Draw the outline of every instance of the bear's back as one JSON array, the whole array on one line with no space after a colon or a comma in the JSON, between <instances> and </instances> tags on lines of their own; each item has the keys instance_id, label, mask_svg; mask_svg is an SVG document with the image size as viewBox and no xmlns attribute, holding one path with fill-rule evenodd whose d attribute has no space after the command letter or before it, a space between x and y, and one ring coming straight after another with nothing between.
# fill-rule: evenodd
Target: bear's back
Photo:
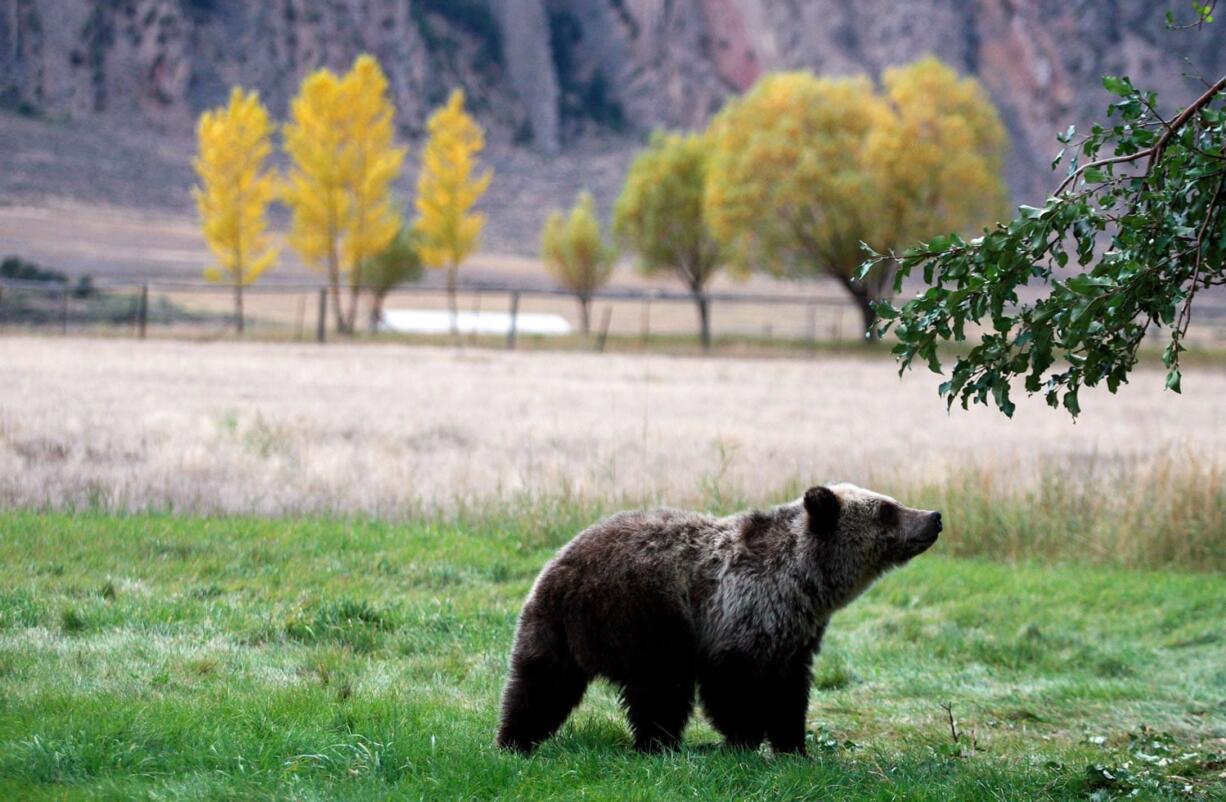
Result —
<instances>
[{"instance_id":1,"label":"bear's back","mask_svg":"<svg viewBox=\"0 0 1226 802\"><path fill-rule=\"evenodd\" d=\"M668 508L650 510L622 512L605 519L583 531L558 555L555 562L575 568L603 573L620 574L627 572L642 574L660 573L676 579L722 551L721 543L732 537L721 520L709 515Z\"/></svg>"},{"instance_id":2,"label":"bear's back","mask_svg":"<svg viewBox=\"0 0 1226 802\"><path fill-rule=\"evenodd\" d=\"M601 521L578 534L543 570L534 596L557 605L592 606L627 605L633 596L690 608L696 589L704 597L710 594L723 552L720 544L731 537L722 520L708 515L667 508L653 510L621 512Z\"/></svg>"}]
</instances>

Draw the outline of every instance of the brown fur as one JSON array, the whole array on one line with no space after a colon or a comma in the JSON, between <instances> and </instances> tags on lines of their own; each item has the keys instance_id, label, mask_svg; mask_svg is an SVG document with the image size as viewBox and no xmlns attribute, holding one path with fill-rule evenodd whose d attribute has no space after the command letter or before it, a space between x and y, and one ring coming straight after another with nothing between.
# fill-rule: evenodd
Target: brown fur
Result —
<instances>
[{"instance_id":1,"label":"brown fur","mask_svg":"<svg viewBox=\"0 0 1226 802\"><path fill-rule=\"evenodd\" d=\"M850 485L811 488L802 499L765 511L751 511L722 518L668 509L617 514L580 533L542 570L524 606L513 649L498 738L499 745L528 753L555 731L579 701L591 679L602 676L619 686L638 749L675 748L691 714L697 687L707 716L733 747L756 748L766 738L777 751L803 752L811 664L831 615L859 595L877 576L929 548L940 530L940 514L901 507L894 500Z\"/></svg>"}]
</instances>

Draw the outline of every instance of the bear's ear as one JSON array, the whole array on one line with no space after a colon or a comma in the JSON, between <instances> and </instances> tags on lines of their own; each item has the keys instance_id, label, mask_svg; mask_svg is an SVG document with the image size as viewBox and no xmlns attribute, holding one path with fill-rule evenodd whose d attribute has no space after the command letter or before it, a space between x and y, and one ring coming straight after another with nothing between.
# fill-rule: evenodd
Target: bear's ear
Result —
<instances>
[{"instance_id":1,"label":"bear's ear","mask_svg":"<svg viewBox=\"0 0 1226 802\"><path fill-rule=\"evenodd\" d=\"M840 501L837 495L826 486L817 486L806 491L803 502L808 516L808 527L811 532L821 537L832 537L836 531L840 508Z\"/></svg>"}]
</instances>

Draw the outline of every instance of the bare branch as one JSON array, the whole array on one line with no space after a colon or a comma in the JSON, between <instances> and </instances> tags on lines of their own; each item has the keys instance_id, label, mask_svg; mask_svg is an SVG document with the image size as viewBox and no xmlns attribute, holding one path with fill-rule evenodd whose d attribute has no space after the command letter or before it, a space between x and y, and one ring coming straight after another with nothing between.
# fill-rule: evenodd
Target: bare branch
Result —
<instances>
[{"instance_id":1,"label":"bare branch","mask_svg":"<svg viewBox=\"0 0 1226 802\"><path fill-rule=\"evenodd\" d=\"M952 741L956 744L960 742L960 735L957 729L952 710L952 702L945 702L940 705L946 712Z\"/></svg>"}]
</instances>

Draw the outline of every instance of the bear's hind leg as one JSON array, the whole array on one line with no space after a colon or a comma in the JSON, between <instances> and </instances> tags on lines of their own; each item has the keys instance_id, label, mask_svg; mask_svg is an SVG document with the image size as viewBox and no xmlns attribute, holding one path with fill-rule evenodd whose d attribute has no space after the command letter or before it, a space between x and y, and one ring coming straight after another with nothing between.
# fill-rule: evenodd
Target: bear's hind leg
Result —
<instances>
[{"instance_id":1,"label":"bear's hind leg","mask_svg":"<svg viewBox=\"0 0 1226 802\"><path fill-rule=\"evenodd\" d=\"M694 682L692 677L677 677L669 681L654 680L627 683L622 690L622 697L635 740L635 749L644 752L654 752L662 749L673 750L680 746L682 733L692 713L694 701Z\"/></svg>"},{"instance_id":2,"label":"bear's hind leg","mask_svg":"<svg viewBox=\"0 0 1226 802\"><path fill-rule=\"evenodd\" d=\"M581 699L587 687L588 679L574 662L567 657L550 656L527 659L513 659L508 683L503 698L501 720L496 745L528 754L557 730Z\"/></svg>"}]
</instances>

